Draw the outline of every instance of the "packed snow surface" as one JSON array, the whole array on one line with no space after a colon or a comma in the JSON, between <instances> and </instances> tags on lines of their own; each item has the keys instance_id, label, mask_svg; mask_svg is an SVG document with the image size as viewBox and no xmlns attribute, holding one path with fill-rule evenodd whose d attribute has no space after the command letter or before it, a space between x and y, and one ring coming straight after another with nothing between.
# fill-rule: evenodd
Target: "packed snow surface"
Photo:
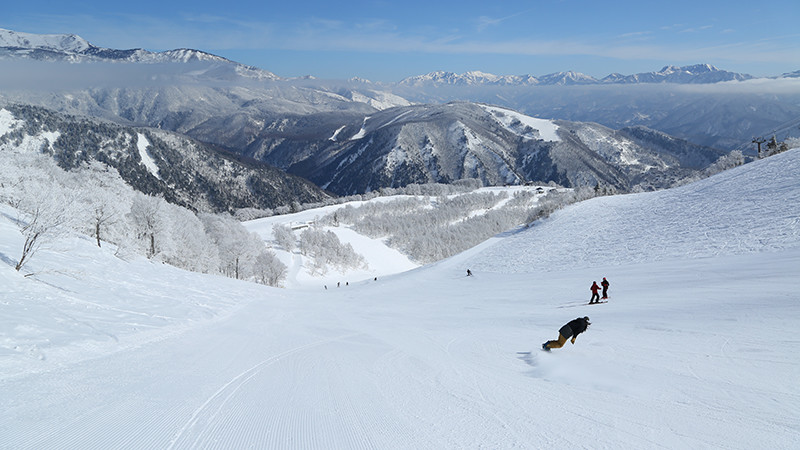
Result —
<instances>
[{"instance_id":1,"label":"packed snow surface","mask_svg":"<svg viewBox=\"0 0 800 450\"><path fill-rule=\"evenodd\" d=\"M0 447L19 449L107 448L742 448L800 448L800 340L794 332L800 313L800 150L792 150L675 190L595 199L569 207L530 228L507 232L447 261L326 290L314 282L282 290L213 276L190 273L140 259L126 261L114 256L114 248L93 246L90 238L63 239L40 251L21 274L12 268L23 242L10 207L0 209L0 388ZM568 320L589 315L593 324L571 344L546 354L538 348ZM606 277L611 283L609 303L587 306L590 282Z\"/></svg>"}]
</instances>

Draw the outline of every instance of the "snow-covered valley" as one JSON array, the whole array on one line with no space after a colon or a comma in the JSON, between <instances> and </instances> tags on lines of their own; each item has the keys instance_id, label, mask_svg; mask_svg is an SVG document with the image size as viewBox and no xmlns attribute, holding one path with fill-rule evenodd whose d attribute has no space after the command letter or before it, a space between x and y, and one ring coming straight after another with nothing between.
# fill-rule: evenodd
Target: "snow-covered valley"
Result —
<instances>
[{"instance_id":1,"label":"snow-covered valley","mask_svg":"<svg viewBox=\"0 0 800 450\"><path fill-rule=\"evenodd\" d=\"M286 290L188 272L143 259L121 260L108 245L100 249L87 237L64 238L43 249L27 266L28 277L12 268L23 241L9 207L0 208L0 388L0 447L7 448L633 448L796 448L800 445L800 340L791 333L800 314L800 149L795 149L674 190L597 198L568 207L529 228L503 233L468 251L435 264L418 267L363 236L351 240L356 251L366 256L372 269L337 287L303 274L298 266ZM572 345L547 353L538 350L567 320L590 315L592 324ZM606 276L611 283L609 303L588 306L589 284ZM258 221L247 224L251 230L266 233Z\"/></svg>"}]
</instances>

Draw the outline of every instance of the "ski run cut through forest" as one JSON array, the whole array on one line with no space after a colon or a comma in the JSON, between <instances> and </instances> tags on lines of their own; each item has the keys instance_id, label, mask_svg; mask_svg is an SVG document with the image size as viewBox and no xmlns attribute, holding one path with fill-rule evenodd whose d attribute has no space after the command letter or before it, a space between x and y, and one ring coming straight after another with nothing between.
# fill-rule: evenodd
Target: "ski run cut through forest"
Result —
<instances>
[{"instance_id":1,"label":"ski run cut through forest","mask_svg":"<svg viewBox=\"0 0 800 450\"><path fill-rule=\"evenodd\" d=\"M120 258L111 244L98 247L91 237L71 234L42 247L22 272L13 269L24 241L11 206L0 206L0 442L1 449L397 448L406 449L481 448L800 448L800 339L795 332L800 314L800 149L793 149L678 188L655 192L598 197L570 205L528 226L512 229L437 263L420 265L375 239L340 224L318 225L350 244L365 264L317 274L298 250L278 249L273 225L300 228L341 206L249 221L244 227L262 237L288 268L284 289L186 271L140 256ZM567 321L588 315L592 324L572 343L546 353L540 349ZM610 280L609 303L588 306L591 283Z\"/></svg>"}]
</instances>

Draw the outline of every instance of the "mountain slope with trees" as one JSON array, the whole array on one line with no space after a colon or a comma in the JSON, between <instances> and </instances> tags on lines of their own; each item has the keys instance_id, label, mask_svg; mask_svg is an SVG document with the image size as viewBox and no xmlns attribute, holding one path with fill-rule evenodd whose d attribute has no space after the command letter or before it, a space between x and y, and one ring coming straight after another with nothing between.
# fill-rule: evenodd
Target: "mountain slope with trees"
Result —
<instances>
[{"instance_id":1,"label":"mountain slope with trees","mask_svg":"<svg viewBox=\"0 0 800 450\"><path fill-rule=\"evenodd\" d=\"M331 197L311 183L260 162L224 152L219 149L177 134L149 128L132 128L85 118L63 115L41 108L22 105L10 105L0 110L6 131L0 134L0 145L5 147L36 146L35 151L51 155L63 170L74 170L94 162L99 162L114 168L131 187L145 194L161 196L169 202L199 211L234 211L241 208L272 209L297 203L314 203Z\"/></svg>"},{"instance_id":2,"label":"mountain slope with trees","mask_svg":"<svg viewBox=\"0 0 800 450\"><path fill-rule=\"evenodd\" d=\"M692 178L726 153L697 145L643 128L633 128L617 131L595 124L540 120L505 109L471 103L450 103L443 105L419 105L388 109L343 125L327 139L314 141L309 145L274 139L269 151L260 155L264 160L277 165L286 165L289 155L297 160L285 169L308 179L339 195L349 195L387 187L400 187L414 183L449 183L463 179L478 179L486 186L552 182L568 187L586 186L604 188L609 192L665 188Z\"/></svg>"}]
</instances>

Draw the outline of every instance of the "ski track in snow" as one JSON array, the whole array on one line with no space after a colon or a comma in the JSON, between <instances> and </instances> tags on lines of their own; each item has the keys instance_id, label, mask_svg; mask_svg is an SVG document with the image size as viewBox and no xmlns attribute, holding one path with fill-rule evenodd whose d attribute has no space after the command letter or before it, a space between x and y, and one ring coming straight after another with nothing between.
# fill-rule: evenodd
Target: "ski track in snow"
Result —
<instances>
[{"instance_id":1,"label":"ski track in snow","mask_svg":"<svg viewBox=\"0 0 800 450\"><path fill-rule=\"evenodd\" d=\"M212 427L220 413L229 401L240 389L244 385L258 375L263 368L295 353L336 340L343 339L354 334L318 341L302 346L296 347L262 361L249 369L241 373L225 384L202 404L192 415L189 421L184 425L170 444L168 448L175 448L183 441L187 441L184 434L196 434L195 439L188 445L181 445L190 448L196 448L202 444L207 445L209 437L205 436ZM208 416L203 421L204 425L199 432L187 433L198 426L201 416Z\"/></svg>"}]
</instances>

